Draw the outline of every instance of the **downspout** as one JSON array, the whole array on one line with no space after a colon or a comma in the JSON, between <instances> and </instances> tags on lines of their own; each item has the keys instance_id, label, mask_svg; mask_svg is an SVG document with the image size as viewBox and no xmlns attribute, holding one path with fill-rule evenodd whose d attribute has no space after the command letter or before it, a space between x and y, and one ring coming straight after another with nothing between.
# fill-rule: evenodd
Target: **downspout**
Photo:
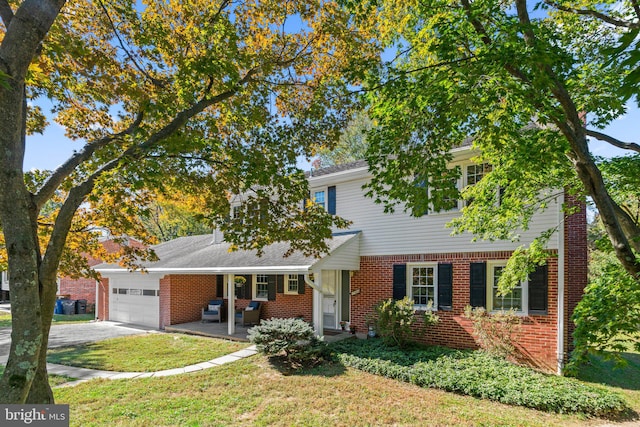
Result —
<instances>
[{"instance_id":1,"label":"downspout","mask_svg":"<svg viewBox=\"0 0 640 427\"><path fill-rule=\"evenodd\" d=\"M558 231L558 266L557 279L558 295L557 302L558 304L557 313L557 374L561 376L564 367L565 327L565 311L564 307L565 295L565 229L566 225L563 208L564 202L564 192L559 198L560 205L559 214L559 224L562 224Z\"/></svg>"},{"instance_id":2,"label":"downspout","mask_svg":"<svg viewBox=\"0 0 640 427\"><path fill-rule=\"evenodd\" d=\"M304 280L306 284L307 284L313 289L321 293L322 293L322 290L318 287L316 283L312 281L311 280L308 273L306 274L304 274Z\"/></svg>"}]
</instances>

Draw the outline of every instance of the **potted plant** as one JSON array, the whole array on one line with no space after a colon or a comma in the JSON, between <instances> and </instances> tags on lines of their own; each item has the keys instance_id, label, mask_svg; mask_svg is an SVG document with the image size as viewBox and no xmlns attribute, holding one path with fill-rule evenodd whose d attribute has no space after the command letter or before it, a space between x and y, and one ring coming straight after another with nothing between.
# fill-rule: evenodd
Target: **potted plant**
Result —
<instances>
[{"instance_id":1,"label":"potted plant","mask_svg":"<svg viewBox=\"0 0 640 427\"><path fill-rule=\"evenodd\" d=\"M242 276L235 276L234 278L234 282L236 287L242 287L246 282L246 278Z\"/></svg>"},{"instance_id":2,"label":"potted plant","mask_svg":"<svg viewBox=\"0 0 640 427\"><path fill-rule=\"evenodd\" d=\"M346 326L348 322L344 321L340 321L340 326L342 331L345 331L346 330Z\"/></svg>"}]
</instances>

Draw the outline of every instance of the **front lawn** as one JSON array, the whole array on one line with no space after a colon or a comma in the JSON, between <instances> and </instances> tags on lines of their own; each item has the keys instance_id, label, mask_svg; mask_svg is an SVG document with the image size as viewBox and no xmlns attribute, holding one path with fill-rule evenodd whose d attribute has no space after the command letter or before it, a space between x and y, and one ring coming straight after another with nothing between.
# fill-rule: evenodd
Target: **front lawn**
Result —
<instances>
[{"instance_id":1,"label":"front lawn","mask_svg":"<svg viewBox=\"0 0 640 427\"><path fill-rule=\"evenodd\" d=\"M117 338L83 345L50 349L48 353L48 362L94 369L124 372L150 372L181 367L206 361L246 348L249 344L216 339L178 334L169 334L159 333Z\"/></svg>"},{"instance_id":2,"label":"front lawn","mask_svg":"<svg viewBox=\"0 0 640 427\"><path fill-rule=\"evenodd\" d=\"M77 379L71 377L60 375L49 375L49 383L51 387L55 387L62 384L72 381L74 381ZM0 366L0 376L2 375L5 369L5 366L1 365Z\"/></svg>"},{"instance_id":3,"label":"front lawn","mask_svg":"<svg viewBox=\"0 0 640 427\"><path fill-rule=\"evenodd\" d=\"M0 311L0 327L11 327L11 313L9 312L4 311Z\"/></svg>"},{"instance_id":4,"label":"front lawn","mask_svg":"<svg viewBox=\"0 0 640 427\"><path fill-rule=\"evenodd\" d=\"M91 313L85 314L71 315L53 314L52 324L61 324L81 322L87 322L95 320L95 314ZM0 311L0 327L11 327L11 313L4 311Z\"/></svg>"},{"instance_id":5,"label":"front lawn","mask_svg":"<svg viewBox=\"0 0 640 427\"><path fill-rule=\"evenodd\" d=\"M602 419L586 419L582 416L549 413L432 389L428 389L333 364L324 365L293 375L282 374L263 355L250 358L202 371L170 377L127 380L95 380L73 387L53 390L57 403L70 405L72 426L147 426L152 425L175 426L242 426L246 425L269 426L290 426L295 425L318 426L417 425L459 426L600 426L605 423Z\"/></svg>"}]
</instances>

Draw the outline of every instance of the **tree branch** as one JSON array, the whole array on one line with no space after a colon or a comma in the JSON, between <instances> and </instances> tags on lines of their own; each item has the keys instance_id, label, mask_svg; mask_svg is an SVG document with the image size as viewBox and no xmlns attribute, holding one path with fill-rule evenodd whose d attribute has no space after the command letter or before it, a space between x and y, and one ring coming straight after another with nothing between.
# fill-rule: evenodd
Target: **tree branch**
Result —
<instances>
[{"instance_id":1,"label":"tree branch","mask_svg":"<svg viewBox=\"0 0 640 427\"><path fill-rule=\"evenodd\" d=\"M616 147L627 150L631 150L640 153L640 145L636 143L630 142L624 142L603 133L593 130L585 129L586 135L593 137L599 140L607 142Z\"/></svg>"},{"instance_id":2,"label":"tree branch","mask_svg":"<svg viewBox=\"0 0 640 427\"><path fill-rule=\"evenodd\" d=\"M99 149L114 141L132 133L139 127L143 119L143 113L139 112L134 120L129 127L119 133L102 138L85 145L83 149L73 155L64 163L56 169L34 196L34 202L39 211L46 202L53 194L62 182L74 171L77 166L86 161Z\"/></svg>"},{"instance_id":3,"label":"tree branch","mask_svg":"<svg viewBox=\"0 0 640 427\"><path fill-rule=\"evenodd\" d=\"M633 22L617 19L595 10L587 9L577 9L563 6L551 0L544 0L545 3L550 6L562 11L579 15L591 16L605 22L617 27L632 28L640 28L640 22ZM638 5L634 2L634 9L638 15L639 10Z\"/></svg>"},{"instance_id":4,"label":"tree branch","mask_svg":"<svg viewBox=\"0 0 640 427\"><path fill-rule=\"evenodd\" d=\"M0 0L0 16L6 29L8 29L10 23L14 15L13 11L7 0Z\"/></svg>"}]
</instances>

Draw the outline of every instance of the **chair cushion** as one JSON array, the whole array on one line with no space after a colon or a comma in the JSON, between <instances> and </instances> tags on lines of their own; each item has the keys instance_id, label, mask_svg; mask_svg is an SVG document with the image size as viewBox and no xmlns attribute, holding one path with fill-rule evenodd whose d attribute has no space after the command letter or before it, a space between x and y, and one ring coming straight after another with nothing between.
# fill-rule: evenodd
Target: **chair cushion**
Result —
<instances>
[{"instance_id":1,"label":"chair cushion","mask_svg":"<svg viewBox=\"0 0 640 427\"><path fill-rule=\"evenodd\" d=\"M245 311L253 311L254 309L254 307L248 306L245 308Z\"/></svg>"},{"instance_id":2,"label":"chair cushion","mask_svg":"<svg viewBox=\"0 0 640 427\"><path fill-rule=\"evenodd\" d=\"M219 311L220 307L220 305L210 305L212 304L208 305L208 311L215 312L217 313Z\"/></svg>"},{"instance_id":3,"label":"chair cushion","mask_svg":"<svg viewBox=\"0 0 640 427\"><path fill-rule=\"evenodd\" d=\"M223 300L210 300L208 304L211 305L219 305L217 306L223 305Z\"/></svg>"},{"instance_id":4,"label":"chair cushion","mask_svg":"<svg viewBox=\"0 0 640 427\"><path fill-rule=\"evenodd\" d=\"M251 301L248 306L251 307L253 308L251 309L258 309L260 305L260 301Z\"/></svg>"}]
</instances>

